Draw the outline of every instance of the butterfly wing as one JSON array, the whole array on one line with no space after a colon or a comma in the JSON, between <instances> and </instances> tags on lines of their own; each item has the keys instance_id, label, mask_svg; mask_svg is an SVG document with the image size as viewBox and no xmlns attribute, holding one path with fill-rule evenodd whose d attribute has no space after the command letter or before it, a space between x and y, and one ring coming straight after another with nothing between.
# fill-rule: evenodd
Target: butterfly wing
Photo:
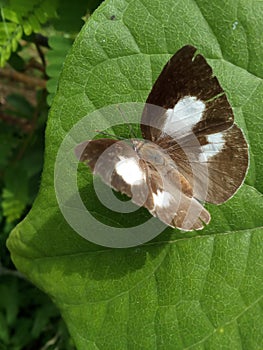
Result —
<instances>
[{"instance_id":1,"label":"butterfly wing","mask_svg":"<svg viewBox=\"0 0 263 350\"><path fill-rule=\"evenodd\" d=\"M94 175L99 175L105 183L114 189L133 198L134 202L138 205L143 205L146 200L148 189L145 179L145 171L142 163L131 145L125 142L111 139L103 138L84 142L78 145L75 150L75 153L78 159L88 165Z\"/></svg>"},{"instance_id":2,"label":"butterfly wing","mask_svg":"<svg viewBox=\"0 0 263 350\"><path fill-rule=\"evenodd\" d=\"M241 185L245 177L248 165L248 147L244 136L240 128L234 124L226 130L200 137L189 137L182 140L179 144L172 141L167 151L176 163L180 171L192 185L194 198L215 204L219 204L224 202L230 198L237 190ZM162 146L164 144L164 140L159 140Z\"/></svg>"},{"instance_id":3,"label":"butterfly wing","mask_svg":"<svg viewBox=\"0 0 263 350\"><path fill-rule=\"evenodd\" d=\"M192 188L186 179L177 168L173 160L157 145L150 142L146 142L140 148L138 152L141 157L145 161L147 168L147 182L149 190L148 205L146 206L152 215L156 216L169 226L178 228L187 231L201 229L210 222L210 215L202 205L193 196Z\"/></svg>"},{"instance_id":4,"label":"butterfly wing","mask_svg":"<svg viewBox=\"0 0 263 350\"><path fill-rule=\"evenodd\" d=\"M196 198L217 204L224 202L235 193L242 183L248 167L248 147L242 131L234 123L233 112L225 94L216 77L213 76L212 69L201 54L196 55L196 48L189 46L185 46L174 55L167 63L153 87L147 100L147 104L143 113L141 128L144 138L153 141L165 149L177 165L179 170L186 178L193 188L193 193ZM151 105L156 105L160 108L152 108Z\"/></svg>"},{"instance_id":5,"label":"butterfly wing","mask_svg":"<svg viewBox=\"0 0 263 350\"><path fill-rule=\"evenodd\" d=\"M192 132L205 133L211 133L226 129L232 125L234 120L233 112L225 94L216 77L213 76L212 70L202 55L196 55L196 50L193 46L187 45L180 49L166 64L154 85L146 101L147 104L152 104L168 110L166 115L161 108L158 116L158 109L155 116L147 114L147 105L142 117L141 129L144 138L152 141L160 136L159 133L164 131L178 137L183 137ZM150 126L155 124L162 127L157 134L154 134L155 130Z\"/></svg>"},{"instance_id":6,"label":"butterfly wing","mask_svg":"<svg viewBox=\"0 0 263 350\"><path fill-rule=\"evenodd\" d=\"M109 139L101 139L84 142L76 147L75 152L78 159L88 165L93 173L99 175L105 183L114 189L129 196L135 204L146 207L152 215L157 217L166 224L175 227L185 230L202 229L210 220L210 215L197 200L193 198L192 193L183 176L178 172L169 156L161 153L162 164L154 164L153 157L149 157L148 149L155 155L158 151L158 146L141 144L140 149L146 151L138 154L130 141L130 143ZM182 191L182 185L183 181L186 186L184 191Z\"/></svg>"}]
</instances>

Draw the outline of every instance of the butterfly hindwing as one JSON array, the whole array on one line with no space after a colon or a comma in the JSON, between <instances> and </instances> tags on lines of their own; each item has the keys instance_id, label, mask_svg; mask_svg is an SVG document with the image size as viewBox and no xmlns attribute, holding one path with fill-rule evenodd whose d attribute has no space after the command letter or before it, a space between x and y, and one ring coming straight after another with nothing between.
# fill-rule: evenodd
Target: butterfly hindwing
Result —
<instances>
[{"instance_id":1,"label":"butterfly hindwing","mask_svg":"<svg viewBox=\"0 0 263 350\"><path fill-rule=\"evenodd\" d=\"M193 198L191 189L186 180L178 171L174 165L174 162L157 146L151 143L147 143L130 140L131 142L118 141L110 139L99 139L82 143L76 148L75 152L78 158L83 162L87 164L95 175L99 175L103 181L114 189L129 196L136 205L143 206L149 210L152 215L157 217L167 225L185 230L200 229L204 227L204 223L208 223L210 219L210 215L197 200ZM135 150L139 143L138 151Z\"/></svg>"},{"instance_id":2,"label":"butterfly hindwing","mask_svg":"<svg viewBox=\"0 0 263 350\"><path fill-rule=\"evenodd\" d=\"M77 146L75 152L79 160L87 164L94 175L99 175L106 184L118 191L131 197L132 195L132 186L138 186L144 183L143 179L145 175L143 170L140 165L140 159L134 150L125 142L111 139L104 138L100 139L87 141Z\"/></svg>"}]
</instances>

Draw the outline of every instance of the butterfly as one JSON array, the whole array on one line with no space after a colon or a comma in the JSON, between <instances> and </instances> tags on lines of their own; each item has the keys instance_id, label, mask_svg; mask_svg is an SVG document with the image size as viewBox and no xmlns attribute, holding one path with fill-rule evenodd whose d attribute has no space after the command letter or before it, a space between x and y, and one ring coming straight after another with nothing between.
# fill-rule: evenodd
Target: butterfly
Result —
<instances>
[{"instance_id":1,"label":"butterfly","mask_svg":"<svg viewBox=\"0 0 263 350\"><path fill-rule=\"evenodd\" d=\"M115 190L125 194L130 197L135 204L146 207L152 215L157 217L167 225L176 228L187 231L203 229L210 222L210 215L204 206L205 202L216 204L223 203L233 196L243 182L248 168L248 146L242 131L234 122L234 115L225 93L213 73L211 68L202 55L196 53L197 49L192 46L188 45L183 47L172 56L163 69L156 81L146 101L141 120L141 130L143 139L116 140L109 138L104 138L86 141L78 145L75 150L76 155L80 161L86 163L94 174L99 175L105 183Z\"/></svg>"}]
</instances>

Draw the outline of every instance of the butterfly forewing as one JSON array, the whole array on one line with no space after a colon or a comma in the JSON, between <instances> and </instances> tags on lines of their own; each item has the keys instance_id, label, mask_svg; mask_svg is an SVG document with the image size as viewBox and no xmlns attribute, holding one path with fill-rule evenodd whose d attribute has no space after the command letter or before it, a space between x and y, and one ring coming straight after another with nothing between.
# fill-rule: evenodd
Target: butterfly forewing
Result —
<instances>
[{"instance_id":1,"label":"butterfly forewing","mask_svg":"<svg viewBox=\"0 0 263 350\"><path fill-rule=\"evenodd\" d=\"M218 204L225 201L233 195L243 182L248 166L248 147L242 131L234 124L233 112L225 94L216 77L213 76L212 69L201 54L196 55L196 48L189 46L185 46L174 55L167 63L153 87L148 98L147 103L158 105L161 109L154 115L149 112L150 108L146 105L143 115L141 127L143 136L147 139L151 140L165 149L177 165L179 170L192 185L194 196L198 199ZM162 108L166 109L165 113Z\"/></svg>"}]
</instances>

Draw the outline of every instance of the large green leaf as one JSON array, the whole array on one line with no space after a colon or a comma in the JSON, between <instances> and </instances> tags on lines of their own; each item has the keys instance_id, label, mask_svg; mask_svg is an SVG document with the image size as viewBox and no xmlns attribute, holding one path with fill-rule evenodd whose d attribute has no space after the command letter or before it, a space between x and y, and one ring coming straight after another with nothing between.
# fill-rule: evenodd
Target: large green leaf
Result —
<instances>
[{"instance_id":1,"label":"large green leaf","mask_svg":"<svg viewBox=\"0 0 263 350\"><path fill-rule=\"evenodd\" d=\"M40 193L29 215L13 231L8 243L15 265L37 286L48 293L59 307L73 337L78 349L263 349L261 300L262 294L262 243L263 203L262 144L260 134L262 127L262 58L263 54L262 27L262 2L242 1L184 1L136 0L128 1L114 0L105 2L92 16L79 35L65 63L58 91L50 113L46 136L45 170L43 174ZM220 206L208 206L212 216L211 224L198 234L180 233L175 230L168 229L153 241L138 247L127 249L107 249L84 240L69 227L59 210L54 191L54 165L59 146L66 134L74 124L90 112L113 103L132 101L145 101L154 81L169 57L185 44L193 44L205 55L226 92L234 109L237 123L243 128L250 146L250 168L245 184L231 200ZM97 217L110 215L98 205L92 205ZM86 184L86 194L92 198L90 185ZM90 119L90 128L96 128L96 120ZM89 172L82 168L80 173Z\"/></svg>"}]
</instances>

